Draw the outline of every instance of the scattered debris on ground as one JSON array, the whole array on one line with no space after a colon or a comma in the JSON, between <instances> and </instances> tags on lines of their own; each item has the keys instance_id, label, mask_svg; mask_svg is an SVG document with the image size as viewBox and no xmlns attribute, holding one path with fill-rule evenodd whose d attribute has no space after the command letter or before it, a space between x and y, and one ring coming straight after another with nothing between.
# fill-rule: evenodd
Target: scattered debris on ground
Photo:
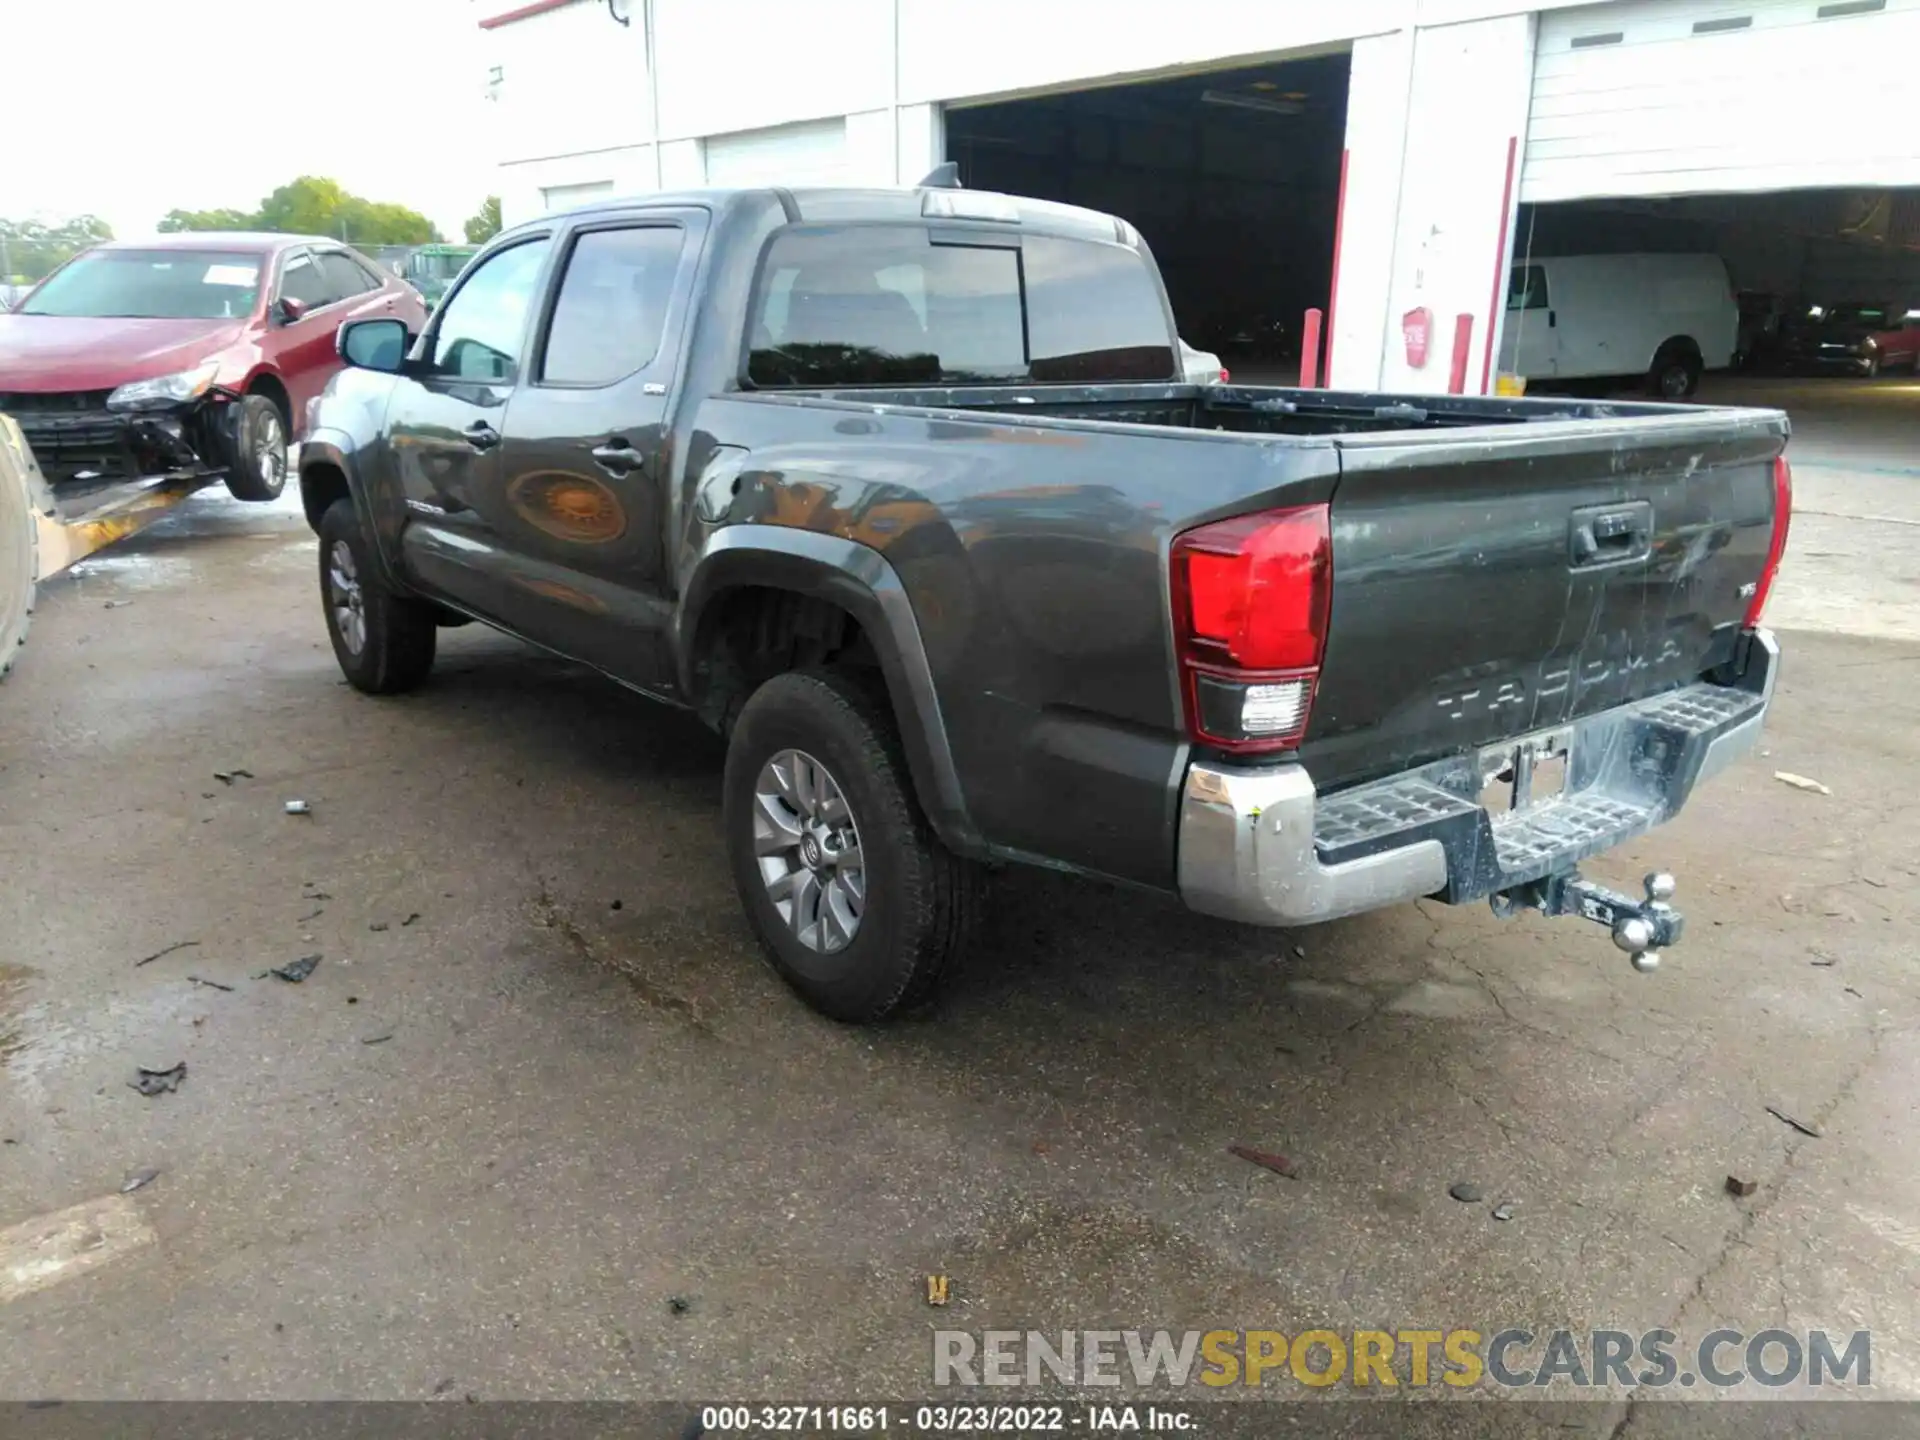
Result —
<instances>
[{"instance_id":1,"label":"scattered debris on ground","mask_svg":"<svg viewBox=\"0 0 1920 1440\"><path fill-rule=\"evenodd\" d=\"M1292 953L1296 958L1305 959L1307 953L1304 946L1296 944L1292 948Z\"/></svg>"},{"instance_id":2,"label":"scattered debris on ground","mask_svg":"<svg viewBox=\"0 0 1920 1440\"><path fill-rule=\"evenodd\" d=\"M1457 1181L1449 1187L1448 1194L1457 1201L1470 1204L1480 1203L1484 1199L1483 1192L1479 1186L1469 1181Z\"/></svg>"},{"instance_id":3,"label":"scattered debris on ground","mask_svg":"<svg viewBox=\"0 0 1920 1440\"><path fill-rule=\"evenodd\" d=\"M616 898L610 904L610 909L614 911L619 911L623 909L623 900Z\"/></svg>"},{"instance_id":4,"label":"scattered debris on ground","mask_svg":"<svg viewBox=\"0 0 1920 1440\"><path fill-rule=\"evenodd\" d=\"M144 1188L158 1178L161 1172L158 1168L147 1168L132 1173L122 1185L120 1193L129 1194Z\"/></svg>"},{"instance_id":5,"label":"scattered debris on ground","mask_svg":"<svg viewBox=\"0 0 1920 1440\"><path fill-rule=\"evenodd\" d=\"M234 986L192 975L185 977L189 983L225 992L232 993L235 987Z\"/></svg>"},{"instance_id":6,"label":"scattered debris on ground","mask_svg":"<svg viewBox=\"0 0 1920 1440\"><path fill-rule=\"evenodd\" d=\"M1516 1202L1510 1201L1505 1201L1494 1207L1491 1213L1492 1218L1497 1221L1510 1221L1514 1216L1516 1208Z\"/></svg>"},{"instance_id":7,"label":"scattered debris on ground","mask_svg":"<svg viewBox=\"0 0 1920 1440\"><path fill-rule=\"evenodd\" d=\"M675 1315L687 1315L693 1308L693 1301L689 1296L675 1295L669 1298L669 1310Z\"/></svg>"},{"instance_id":8,"label":"scattered debris on ground","mask_svg":"<svg viewBox=\"0 0 1920 1440\"><path fill-rule=\"evenodd\" d=\"M1759 1187L1757 1181L1729 1175L1726 1179L1725 1187L1727 1192L1735 1197L1744 1198L1753 1195Z\"/></svg>"},{"instance_id":9,"label":"scattered debris on ground","mask_svg":"<svg viewBox=\"0 0 1920 1440\"><path fill-rule=\"evenodd\" d=\"M375 933L379 933L387 931L389 927L388 923L383 921L376 921L369 924L369 930Z\"/></svg>"},{"instance_id":10,"label":"scattered debris on ground","mask_svg":"<svg viewBox=\"0 0 1920 1440\"><path fill-rule=\"evenodd\" d=\"M419 912L411 912L400 922L403 928L412 925L422 917Z\"/></svg>"},{"instance_id":11,"label":"scattered debris on ground","mask_svg":"<svg viewBox=\"0 0 1920 1440\"><path fill-rule=\"evenodd\" d=\"M950 1302L950 1278L944 1274L927 1274L926 1279L926 1299L928 1305L944 1307Z\"/></svg>"},{"instance_id":12,"label":"scattered debris on ground","mask_svg":"<svg viewBox=\"0 0 1920 1440\"><path fill-rule=\"evenodd\" d=\"M136 1078L128 1084L143 1095L149 1097L176 1091L187 1076L187 1064L183 1061L166 1069L136 1068Z\"/></svg>"},{"instance_id":13,"label":"scattered debris on ground","mask_svg":"<svg viewBox=\"0 0 1920 1440\"><path fill-rule=\"evenodd\" d=\"M310 803L301 799L291 799L284 802L283 809L286 814L292 816L306 816L312 813Z\"/></svg>"},{"instance_id":14,"label":"scattered debris on ground","mask_svg":"<svg viewBox=\"0 0 1920 1440\"><path fill-rule=\"evenodd\" d=\"M138 968L183 949L197 946L202 943L197 940L185 940L168 946L135 962L134 968Z\"/></svg>"},{"instance_id":15,"label":"scattered debris on ground","mask_svg":"<svg viewBox=\"0 0 1920 1440\"><path fill-rule=\"evenodd\" d=\"M1816 968L1831 968L1837 964L1837 957L1816 951L1809 963Z\"/></svg>"},{"instance_id":16,"label":"scattered debris on ground","mask_svg":"<svg viewBox=\"0 0 1920 1440\"><path fill-rule=\"evenodd\" d=\"M1246 1146L1236 1144L1228 1147L1228 1153L1287 1178L1299 1178L1293 1162L1285 1155L1257 1150Z\"/></svg>"},{"instance_id":17,"label":"scattered debris on ground","mask_svg":"<svg viewBox=\"0 0 1920 1440\"><path fill-rule=\"evenodd\" d=\"M361 1043L368 1046L378 1045L390 1041L393 1037L393 1031L375 1036L362 1038Z\"/></svg>"},{"instance_id":18,"label":"scattered debris on ground","mask_svg":"<svg viewBox=\"0 0 1920 1440\"><path fill-rule=\"evenodd\" d=\"M130 599L112 599L108 600L103 603L103 609L114 609L132 605L134 601Z\"/></svg>"},{"instance_id":19,"label":"scattered debris on ground","mask_svg":"<svg viewBox=\"0 0 1920 1440\"><path fill-rule=\"evenodd\" d=\"M226 772L213 772L214 778L224 784L230 786L238 779L251 779L255 778L250 771L243 769L237 769Z\"/></svg>"},{"instance_id":20,"label":"scattered debris on ground","mask_svg":"<svg viewBox=\"0 0 1920 1440\"><path fill-rule=\"evenodd\" d=\"M1775 771L1774 779L1802 791L1830 796L1832 792L1828 786L1810 778L1786 771Z\"/></svg>"},{"instance_id":21,"label":"scattered debris on ground","mask_svg":"<svg viewBox=\"0 0 1920 1440\"><path fill-rule=\"evenodd\" d=\"M1795 1118L1780 1108L1772 1105L1766 1105L1767 1112L1799 1133L1811 1138L1821 1138L1821 1133L1819 1129Z\"/></svg>"},{"instance_id":22,"label":"scattered debris on ground","mask_svg":"<svg viewBox=\"0 0 1920 1440\"><path fill-rule=\"evenodd\" d=\"M283 966L273 968L264 973L290 983L297 984L302 983L313 973L323 956L317 953L301 957Z\"/></svg>"}]
</instances>

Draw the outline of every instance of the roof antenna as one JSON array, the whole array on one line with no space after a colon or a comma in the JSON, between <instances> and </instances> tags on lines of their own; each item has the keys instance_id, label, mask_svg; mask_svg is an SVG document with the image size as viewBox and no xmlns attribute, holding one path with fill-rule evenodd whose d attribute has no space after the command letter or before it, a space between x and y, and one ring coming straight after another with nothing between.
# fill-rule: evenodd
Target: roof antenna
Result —
<instances>
[{"instance_id":1,"label":"roof antenna","mask_svg":"<svg viewBox=\"0 0 1920 1440\"><path fill-rule=\"evenodd\" d=\"M959 176L959 168L956 161L948 161L937 166L921 180L916 188L951 189L963 188Z\"/></svg>"}]
</instances>

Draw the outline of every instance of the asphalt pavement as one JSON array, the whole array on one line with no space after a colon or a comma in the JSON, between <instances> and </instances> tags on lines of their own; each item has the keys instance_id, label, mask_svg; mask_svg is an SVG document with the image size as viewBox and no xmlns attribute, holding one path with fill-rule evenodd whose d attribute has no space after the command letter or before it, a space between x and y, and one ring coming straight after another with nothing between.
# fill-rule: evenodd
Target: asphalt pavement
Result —
<instances>
[{"instance_id":1,"label":"asphalt pavement","mask_svg":"<svg viewBox=\"0 0 1920 1440\"><path fill-rule=\"evenodd\" d=\"M926 1393L935 1328L1363 1328L1872 1329L1874 1394L1920 1400L1920 985L1911 962L1920 902L1920 734L1913 697L1920 670L1920 474L1906 445L1910 385L1792 388L1803 504L1776 611L1788 657L1764 751L1702 791L1681 819L1591 868L1624 887L1655 866L1676 872L1690 931L1657 975L1636 975L1595 926L1423 903L1293 934L1216 924L1160 900L1037 872L999 879L976 961L939 1012L880 1030L845 1029L808 1013L761 963L731 890L716 821L722 746L694 723L476 626L444 634L440 667L418 694L379 702L344 686L321 628L313 543L292 503L246 508L213 496L47 586L28 651L0 694L0 1219L0 1249L72 1206L90 1261L62 1274L0 1264L0 1398L894 1398ZM1600 1435L1632 1417L1617 1394L1578 1420ZM185 1063L175 1090L147 1096L128 1082ZM1231 1145L1287 1156L1290 1176L1235 1156ZM297 985L269 972L311 954L321 960ZM949 1304L928 1306L927 1275L948 1276Z\"/></svg>"}]
</instances>

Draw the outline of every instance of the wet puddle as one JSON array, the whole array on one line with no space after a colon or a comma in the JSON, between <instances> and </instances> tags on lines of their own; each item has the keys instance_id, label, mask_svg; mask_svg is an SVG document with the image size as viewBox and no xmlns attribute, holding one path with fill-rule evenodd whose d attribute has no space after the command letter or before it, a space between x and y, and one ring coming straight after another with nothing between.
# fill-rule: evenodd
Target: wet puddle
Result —
<instances>
[{"instance_id":1,"label":"wet puddle","mask_svg":"<svg viewBox=\"0 0 1920 1440\"><path fill-rule=\"evenodd\" d=\"M26 997L30 982L37 972L27 967L0 963L0 1069L6 1068L18 1053L26 1047L27 1039L18 1024L26 1007Z\"/></svg>"}]
</instances>

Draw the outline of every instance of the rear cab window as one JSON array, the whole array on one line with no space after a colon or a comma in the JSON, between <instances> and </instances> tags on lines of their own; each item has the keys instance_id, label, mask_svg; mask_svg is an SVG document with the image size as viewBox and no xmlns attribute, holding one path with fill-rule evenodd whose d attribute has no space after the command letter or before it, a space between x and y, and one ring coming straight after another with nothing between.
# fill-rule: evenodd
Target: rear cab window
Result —
<instances>
[{"instance_id":1,"label":"rear cab window","mask_svg":"<svg viewBox=\"0 0 1920 1440\"><path fill-rule=\"evenodd\" d=\"M795 226L775 234L763 260L750 313L746 382L760 389L949 384L1164 382L1179 378L1171 331L1156 277L1142 252L1117 243L1010 232L884 225Z\"/></svg>"}]
</instances>

